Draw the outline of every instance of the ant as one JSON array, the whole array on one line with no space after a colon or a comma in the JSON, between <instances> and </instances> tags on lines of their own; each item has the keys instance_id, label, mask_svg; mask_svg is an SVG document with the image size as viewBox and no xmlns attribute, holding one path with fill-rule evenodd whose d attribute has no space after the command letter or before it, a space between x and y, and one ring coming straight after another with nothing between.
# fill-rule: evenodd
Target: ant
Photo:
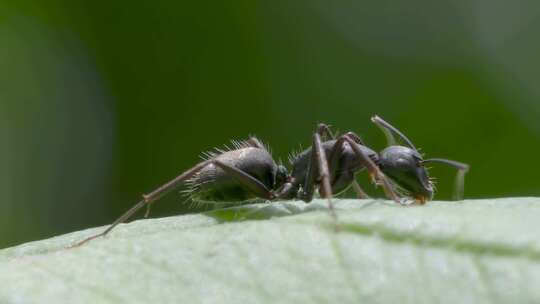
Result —
<instances>
[{"instance_id":1,"label":"ant","mask_svg":"<svg viewBox=\"0 0 540 304\"><path fill-rule=\"evenodd\" d=\"M458 169L457 198L460 199L463 191L464 174L468 171L468 165L445 159L430 159L424 160L412 143L398 130L377 116L373 116L372 121L379 126L387 137L390 145L379 154L367 147L359 136L352 132L348 132L335 139L327 125L319 124L312 138L312 146L290 158L292 169L291 173L282 165L275 162L268 149L257 138L253 137L245 141L233 141L234 149L219 150L206 154L206 159L150 193L143 195L142 200L122 215L103 232L87 238L77 243L71 247L79 246L93 239L106 235L119 224L127 220L136 212L146 205L148 214L151 204L184 183L190 185L189 193L193 200L219 201L243 201L254 198L261 198L270 201L297 198L309 203L312 199L317 188L321 197L328 199L330 213L335 220L337 218L331 200L333 194L339 194L352 185L360 199L368 197L355 180L355 174L366 168L374 184L382 186L387 196L399 204L404 203L398 193L413 198L423 204L433 197L434 189L424 165L433 162L445 163ZM408 147L395 145L394 133L406 143ZM331 139L322 141L328 135Z\"/></svg>"}]
</instances>

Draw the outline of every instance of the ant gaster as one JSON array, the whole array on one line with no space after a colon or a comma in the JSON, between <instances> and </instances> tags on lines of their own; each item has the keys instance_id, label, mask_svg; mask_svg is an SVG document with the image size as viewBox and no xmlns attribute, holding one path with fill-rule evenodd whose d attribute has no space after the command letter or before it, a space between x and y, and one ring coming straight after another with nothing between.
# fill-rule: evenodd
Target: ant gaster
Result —
<instances>
[{"instance_id":1,"label":"ant gaster","mask_svg":"<svg viewBox=\"0 0 540 304\"><path fill-rule=\"evenodd\" d=\"M253 198L273 200L298 198L306 202L311 201L317 188L322 197L329 199L329 207L332 217L336 217L330 198L352 185L359 197L367 197L355 180L355 174L365 168L374 182L383 186L387 196L398 203L402 202L396 191L396 186L423 203L432 198L433 188L423 165L428 162L442 162L452 165L465 172L468 166L457 162L441 159L424 160L406 137L400 132L378 117L373 117L373 122L382 127L389 140L393 140L393 131L408 144L410 148L399 146L390 146L378 154L366 146L356 134L349 132L336 139L322 141L321 137L333 135L325 124L319 125L313 137L312 146L291 158L292 171L290 175L285 167L276 163L267 149L258 139L254 137L242 142L233 142L235 148L227 151L218 150L218 153L209 153L206 159L150 193L143 195L143 199L122 215L103 232L78 242L73 246L78 246L92 239L106 235L119 224L125 221L143 207L147 206L147 216L151 204L184 183L191 184L191 198L212 201L241 201ZM463 172L460 185L462 190Z\"/></svg>"}]
</instances>

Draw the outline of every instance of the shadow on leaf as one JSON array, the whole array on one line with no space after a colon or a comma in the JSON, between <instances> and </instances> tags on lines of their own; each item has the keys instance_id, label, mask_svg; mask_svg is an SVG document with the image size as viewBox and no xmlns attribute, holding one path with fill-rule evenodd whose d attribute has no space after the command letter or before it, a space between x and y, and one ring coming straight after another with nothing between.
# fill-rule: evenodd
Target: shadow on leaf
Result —
<instances>
[{"instance_id":1,"label":"shadow on leaf","mask_svg":"<svg viewBox=\"0 0 540 304\"><path fill-rule=\"evenodd\" d=\"M310 212L315 211L327 210L326 206L322 204L316 203L301 205L297 203L281 202L279 203L267 203L251 205L245 205L226 208L205 212L204 214L215 219L220 223L229 222L238 222L248 220L265 220L277 217L281 217Z\"/></svg>"}]
</instances>

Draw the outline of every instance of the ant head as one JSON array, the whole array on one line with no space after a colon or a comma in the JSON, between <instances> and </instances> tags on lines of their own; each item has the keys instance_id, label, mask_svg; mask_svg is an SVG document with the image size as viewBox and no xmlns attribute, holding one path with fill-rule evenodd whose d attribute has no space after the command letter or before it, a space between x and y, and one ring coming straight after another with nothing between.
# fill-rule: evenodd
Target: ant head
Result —
<instances>
[{"instance_id":1,"label":"ant head","mask_svg":"<svg viewBox=\"0 0 540 304\"><path fill-rule=\"evenodd\" d=\"M434 190L426 169L423 165L424 163L422 156L411 141L401 132L393 126L378 116L373 116L372 120L384 133L390 146L380 153L379 165L384 174L387 176L409 195L422 203L432 199ZM407 146L402 146L398 145L394 135L397 135Z\"/></svg>"},{"instance_id":2,"label":"ant head","mask_svg":"<svg viewBox=\"0 0 540 304\"><path fill-rule=\"evenodd\" d=\"M277 166L276 177L275 188L279 188L280 187L288 181L290 176L288 171L286 167L280 164L280 165Z\"/></svg>"},{"instance_id":3,"label":"ant head","mask_svg":"<svg viewBox=\"0 0 540 304\"><path fill-rule=\"evenodd\" d=\"M434 191L433 185L430 180L426 169L423 165L423 161L422 157L416 150L403 146L389 146L380 153L379 162L379 166L382 171L386 175L401 188L407 192L411 196L423 203L432 199Z\"/></svg>"},{"instance_id":4,"label":"ant head","mask_svg":"<svg viewBox=\"0 0 540 304\"><path fill-rule=\"evenodd\" d=\"M460 200L463 196L464 181L465 175L469 169L469 165L455 161L441 158L433 158L424 160L412 142L401 132L393 126L378 116L374 116L371 120L382 130L385 135L390 146L381 152L380 156L379 165L382 171L399 186L409 194L422 203L432 199L434 190L433 185L428 175L424 165L428 163L442 163L450 166L456 168L458 172L456 177L455 198ZM407 146L398 146L394 135L398 136Z\"/></svg>"}]
</instances>

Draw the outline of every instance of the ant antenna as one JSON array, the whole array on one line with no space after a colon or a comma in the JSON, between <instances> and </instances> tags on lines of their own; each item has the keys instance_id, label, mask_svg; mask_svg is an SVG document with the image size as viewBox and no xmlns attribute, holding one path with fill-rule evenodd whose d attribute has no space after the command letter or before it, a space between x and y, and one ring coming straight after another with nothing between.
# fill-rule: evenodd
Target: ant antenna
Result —
<instances>
[{"instance_id":1,"label":"ant antenna","mask_svg":"<svg viewBox=\"0 0 540 304\"><path fill-rule=\"evenodd\" d=\"M374 123L382 130L386 137L389 145L396 145L397 142L392 132L396 134L398 136L411 148L416 151L418 151L417 150L413 143L401 132L396 128L378 116L376 115L371 118L371 119L373 123Z\"/></svg>"},{"instance_id":2,"label":"ant antenna","mask_svg":"<svg viewBox=\"0 0 540 304\"><path fill-rule=\"evenodd\" d=\"M470 165L451 160L439 158L432 158L421 161L423 165L427 163L442 163L448 165L457 169L458 171L456 175L455 184L454 200L462 200L464 192L464 182L466 173L469 171Z\"/></svg>"}]
</instances>

